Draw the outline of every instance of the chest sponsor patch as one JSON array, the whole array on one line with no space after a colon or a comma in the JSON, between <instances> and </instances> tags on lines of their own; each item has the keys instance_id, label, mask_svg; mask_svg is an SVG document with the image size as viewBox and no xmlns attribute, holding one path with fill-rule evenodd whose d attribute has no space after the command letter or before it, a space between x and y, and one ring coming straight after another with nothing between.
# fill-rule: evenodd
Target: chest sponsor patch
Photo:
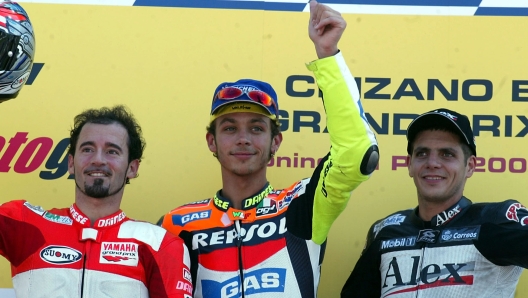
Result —
<instances>
[{"instance_id":1,"label":"chest sponsor patch","mask_svg":"<svg viewBox=\"0 0 528 298\"><path fill-rule=\"evenodd\" d=\"M266 215L271 214L276 214L278 210L277 205L275 201L269 198L264 198L258 205L256 209L256 215L257 217Z\"/></svg>"},{"instance_id":2,"label":"chest sponsor patch","mask_svg":"<svg viewBox=\"0 0 528 298\"><path fill-rule=\"evenodd\" d=\"M480 230L480 226L473 226L469 227L464 227L448 229L441 231L440 242L462 241L467 240L474 240L478 239L479 234Z\"/></svg>"},{"instance_id":3,"label":"chest sponsor patch","mask_svg":"<svg viewBox=\"0 0 528 298\"><path fill-rule=\"evenodd\" d=\"M48 263L57 265L61 265L72 264L82 259L82 253L72 248L65 246L54 245L50 245L41 250L40 255L41 259Z\"/></svg>"},{"instance_id":4,"label":"chest sponsor patch","mask_svg":"<svg viewBox=\"0 0 528 298\"><path fill-rule=\"evenodd\" d=\"M458 204L450 210L446 211L444 211L441 213L436 215L436 226L440 226L445 224L451 220L458 214L461 212L461 208Z\"/></svg>"},{"instance_id":5,"label":"chest sponsor patch","mask_svg":"<svg viewBox=\"0 0 528 298\"><path fill-rule=\"evenodd\" d=\"M305 180L300 181L302 182L297 183L293 189L288 191L287 192L285 196L279 201L278 202L278 210L281 210L288 206L291 202L294 199L305 192L305 187L308 182Z\"/></svg>"},{"instance_id":6,"label":"chest sponsor patch","mask_svg":"<svg viewBox=\"0 0 528 298\"><path fill-rule=\"evenodd\" d=\"M138 244L130 242L102 242L101 248L100 259L100 264L113 264L129 266L137 266L139 258L138 255Z\"/></svg>"},{"instance_id":7,"label":"chest sponsor patch","mask_svg":"<svg viewBox=\"0 0 528 298\"><path fill-rule=\"evenodd\" d=\"M49 212L45 212L43 215L43 218L49 221L61 224L70 225L74 224L73 223L73 221L70 217L66 216L62 216L54 214Z\"/></svg>"},{"instance_id":8,"label":"chest sponsor patch","mask_svg":"<svg viewBox=\"0 0 528 298\"><path fill-rule=\"evenodd\" d=\"M195 212L184 214L185 215L176 214L172 215L172 223L175 225L183 226L188 223L197 220L210 218L211 214L211 210L207 210L203 211Z\"/></svg>"},{"instance_id":9,"label":"chest sponsor patch","mask_svg":"<svg viewBox=\"0 0 528 298\"><path fill-rule=\"evenodd\" d=\"M397 238L386 240L381 242L381 246L380 249L383 250L392 248L405 247L411 247L415 245L417 237L413 236L409 237L405 237Z\"/></svg>"},{"instance_id":10,"label":"chest sponsor patch","mask_svg":"<svg viewBox=\"0 0 528 298\"><path fill-rule=\"evenodd\" d=\"M254 294L271 293L284 293L285 287L286 269L282 268L266 268L244 273L244 281L245 295L246 297ZM224 281L202 280L202 293L208 293L207 298L241 297L241 292L240 277L238 276ZM274 294L269 294L270 298Z\"/></svg>"},{"instance_id":11,"label":"chest sponsor patch","mask_svg":"<svg viewBox=\"0 0 528 298\"><path fill-rule=\"evenodd\" d=\"M395 214L393 215L388 217L383 220L374 226L373 233L374 231L374 236L376 237L379 232L385 227L391 225L400 225L405 219L407 217L400 214Z\"/></svg>"},{"instance_id":12,"label":"chest sponsor patch","mask_svg":"<svg viewBox=\"0 0 528 298\"><path fill-rule=\"evenodd\" d=\"M417 242L430 243L436 243L437 237L440 233L440 231L428 229L424 229L426 230L420 230L417 238Z\"/></svg>"},{"instance_id":13,"label":"chest sponsor patch","mask_svg":"<svg viewBox=\"0 0 528 298\"><path fill-rule=\"evenodd\" d=\"M258 221L251 224L244 224L238 232L236 225L231 228L225 229L205 230L201 232L193 234L192 243L192 250L195 250L213 245L215 250L228 247L232 247L238 244L237 243L247 245L256 245L271 240L281 239L287 231L286 224L286 218L284 217L278 218L276 217L271 220L263 222ZM204 251L211 251L213 248L209 248Z\"/></svg>"},{"instance_id":14,"label":"chest sponsor patch","mask_svg":"<svg viewBox=\"0 0 528 298\"><path fill-rule=\"evenodd\" d=\"M24 206L25 206L29 209L37 214L42 216L46 211L41 207L40 206L36 206L29 204L31 203L25 202L24 201Z\"/></svg>"}]
</instances>

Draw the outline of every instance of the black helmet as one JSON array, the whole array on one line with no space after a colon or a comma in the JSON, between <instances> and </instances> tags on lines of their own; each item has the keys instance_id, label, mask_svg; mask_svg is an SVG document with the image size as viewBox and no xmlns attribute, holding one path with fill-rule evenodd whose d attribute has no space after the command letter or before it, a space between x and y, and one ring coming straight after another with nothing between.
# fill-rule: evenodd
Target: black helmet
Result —
<instances>
[{"instance_id":1,"label":"black helmet","mask_svg":"<svg viewBox=\"0 0 528 298\"><path fill-rule=\"evenodd\" d=\"M26 11L17 3L8 1L0 1L0 103L16 97L28 78L30 74L34 59L35 51L35 41L33 29Z\"/></svg>"}]
</instances>

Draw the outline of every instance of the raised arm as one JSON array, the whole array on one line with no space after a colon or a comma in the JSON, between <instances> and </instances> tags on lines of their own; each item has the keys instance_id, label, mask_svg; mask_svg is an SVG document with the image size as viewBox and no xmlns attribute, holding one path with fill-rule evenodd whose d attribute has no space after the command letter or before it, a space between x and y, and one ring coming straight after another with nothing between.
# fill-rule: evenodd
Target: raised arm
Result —
<instances>
[{"instance_id":1,"label":"raised arm","mask_svg":"<svg viewBox=\"0 0 528 298\"><path fill-rule=\"evenodd\" d=\"M315 193L312 240L317 243L324 242L332 223L345 208L353 190L369 177L376 167L379 159L379 153L376 139L366 118L360 99L359 91L354 78L349 70L341 53L338 49L338 43L346 27L346 22L340 13L323 4L311 0L310 8L309 35L314 44L319 59L308 64L307 68L314 73L317 83L323 94L323 101L327 117L327 127L330 137L331 147L329 157L326 161Z\"/></svg>"}]
</instances>

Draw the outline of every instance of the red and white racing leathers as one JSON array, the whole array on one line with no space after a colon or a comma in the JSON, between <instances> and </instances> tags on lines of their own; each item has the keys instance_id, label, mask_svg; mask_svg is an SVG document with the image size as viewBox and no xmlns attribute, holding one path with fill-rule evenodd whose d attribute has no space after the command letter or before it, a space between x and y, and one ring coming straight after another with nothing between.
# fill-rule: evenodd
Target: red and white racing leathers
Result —
<instances>
[{"instance_id":1,"label":"red and white racing leathers","mask_svg":"<svg viewBox=\"0 0 528 298\"><path fill-rule=\"evenodd\" d=\"M180 297L190 298L192 293L192 283L189 270L190 262L188 252L182 240L168 233L164 229L148 223L131 220L121 210L94 223L92 227L90 221L74 204L69 208L46 210L20 200L6 203L0 206L0 253L11 263L13 282L17 298L61 297L139 297L143 298Z\"/></svg>"}]
</instances>

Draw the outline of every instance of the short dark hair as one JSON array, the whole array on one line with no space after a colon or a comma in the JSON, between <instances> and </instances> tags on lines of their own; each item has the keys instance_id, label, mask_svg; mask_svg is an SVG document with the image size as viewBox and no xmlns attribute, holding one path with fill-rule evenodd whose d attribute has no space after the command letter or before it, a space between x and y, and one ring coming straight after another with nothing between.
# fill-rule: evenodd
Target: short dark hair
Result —
<instances>
[{"instance_id":1,"label":"short dark hair","mask_svg":"<svg viewBox=\"0 0 528 298\"><path fill-rule=\"evenodd\" d=\"M126 129L128 136L128 141L127 143L129 151L128 162L130 162L137 159L140 163L146 144L146 143L142 135L142 129L130 111L124 105L119 105L112 107L103 107L99 109L89 109L74 117L74 125L70 132L70 143L68 153L74 156L79 135L84 125L88 123L109 125L110 124L117 123L121 125ZM130 183L128 177L126 183Z\"/></svg>"},{"instance_id":2,"label":"short dark hair","mask_svg":"<svg viewBox=\"0 0 528 298\"><path fill-rule=\"evenodd\" d=\"M271 137L272 139L276 136L280 134L280 123L277 121L270 119L271 129ZM216 120L218 119L215 119L210 125L206 127L207 132L211 134L215 137L216 137Z\"/></svg>"},{"instance_id":3,"label":"short dark hair","mask_svg":"<svg viewBox=\"0 0 528 298\"><path fill-rule=\"evenodd\" d=\"M464 138L461 134L459 130L456 129L452 126L447 126L443 124L438 122L433 123L429 123L420 127L420 129L416 131L415 136L417 136L420 132L428 130L433 131L442 131L451 133L455 135L459 138L459 144L461 145L464 157L466 163L469 158L473 154L471 149L464 140ZM414 145L415 137L410 142L410 147L414 152Z\"/></svg>"}]
</instances>

